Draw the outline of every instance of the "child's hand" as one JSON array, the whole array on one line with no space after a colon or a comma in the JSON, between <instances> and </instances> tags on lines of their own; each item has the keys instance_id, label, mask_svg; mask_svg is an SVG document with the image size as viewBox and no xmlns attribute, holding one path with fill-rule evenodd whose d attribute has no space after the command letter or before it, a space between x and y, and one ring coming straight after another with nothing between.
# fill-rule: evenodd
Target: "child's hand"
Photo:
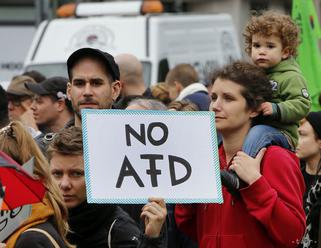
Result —
<instances>
[{"instance_id":1,"label":"child's hand","mask_svg":"<svg viewBox=\"0 0 321 248\"><path fill-rule=\"evenodd\" d=\"M265 103L262 103L260 107L261 107L262 114L265 116L270 115L272 115L273 111L272 103L268 102L263 102Z\"/></svg>"}]
</instances>

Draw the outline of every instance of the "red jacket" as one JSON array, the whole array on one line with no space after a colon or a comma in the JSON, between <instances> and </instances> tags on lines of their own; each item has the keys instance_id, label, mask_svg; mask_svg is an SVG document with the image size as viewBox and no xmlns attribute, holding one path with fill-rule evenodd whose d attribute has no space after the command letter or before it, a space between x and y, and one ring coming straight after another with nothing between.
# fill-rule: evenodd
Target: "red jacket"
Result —
<instances>
[{"instance_id":1,"label":"red jacket","mask_svg":"<svg viewBox=\"0 0 321 248\"><path fill-rule=\"evenodd\" d=\"M292 153L280 147L274 146L270 146L267 150L261 163L261 176L258 180L248 187L241 190L241 197L232 196L223 186L223 204L195 204L177 205L175 211L175 216L178 227L190 236L198 241L200 248L247 248L296 247L304 234L305 226L305 215L302 200L305 188L297 157ZM221 146L219 150L220 162L220 167L223 168L227 166L223 147Z\"/></svg>"}]
</instances>

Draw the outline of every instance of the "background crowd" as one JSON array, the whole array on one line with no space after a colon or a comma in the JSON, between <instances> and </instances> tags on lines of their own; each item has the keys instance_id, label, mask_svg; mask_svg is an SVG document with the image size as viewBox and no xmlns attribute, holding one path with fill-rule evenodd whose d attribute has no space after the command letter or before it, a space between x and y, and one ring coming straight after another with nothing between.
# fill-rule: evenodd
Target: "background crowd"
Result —
<instances>
[{"instance_id":1,"label":"background crowd","mask_svg":"<svg viewBox=\"0 0 321 248\"><path fill-rule=\"evenodd\" d=\"M146 87L143 77L143 65L133 54L120 54L114 57L107 52L91 48L82 48L71 54L67 61L68 78L58 77L47 78L35 70L14 77L6 90L0 88L0 149L9 155L20 164L27 162L31 157L35 158L34 176L43 182L48 192L41 203L32 204L32 214L5 242L7 247L188 247L316 247L320 244L321 196L321 112L310 112L310 99L305 80L295 59L299 38L299 30L289 16L267 12L260 16L253 16L247 25L244 33L247 52L252 62L234 61L214 72L208 86L201 82L195 69L189 64L179 64L168 71L165 81ZM216 128L218 132L220 168L222 172L223 194L224 204L165 204L165 200L151 196L147 205L129 205L87 204L86 194L80 110L85 108L104 109L191 111L214 111Z\"/></svg>"}]
</instances>

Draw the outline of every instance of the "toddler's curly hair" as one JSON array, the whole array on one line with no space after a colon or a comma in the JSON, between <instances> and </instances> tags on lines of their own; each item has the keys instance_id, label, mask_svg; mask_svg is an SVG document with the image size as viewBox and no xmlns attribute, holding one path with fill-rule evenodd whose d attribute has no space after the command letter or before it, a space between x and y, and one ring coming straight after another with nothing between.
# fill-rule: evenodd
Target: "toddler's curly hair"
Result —
<instances>
[{"instance_id":1,"label":"toddler's curly hair","mask_svg":"<svg viewBox=\"0 0 321 248\"><path fill-rule=\"evenodd\" d=\"M300 30L296 23L292 20L290 16L284 14L268 11L260 15L253 15L248 23L245 28L243 35L245 38L245 50L248 55L251 55L252 43L252 36L255 34L265 37L273 35L280 37L282 44L282 48L288 48L290 56L297 56L297 48L299 44L299 36Z\"/></svg>"}]
</instances>

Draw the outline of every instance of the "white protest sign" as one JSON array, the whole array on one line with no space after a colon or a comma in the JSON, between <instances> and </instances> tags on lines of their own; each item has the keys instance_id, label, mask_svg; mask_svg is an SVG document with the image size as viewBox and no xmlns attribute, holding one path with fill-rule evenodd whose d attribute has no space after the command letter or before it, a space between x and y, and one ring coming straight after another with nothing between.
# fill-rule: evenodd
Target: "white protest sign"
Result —
<instances>
[{"instance_id":1,"label":"white protest sign","mask_svg":"<svg viewBox=\"0 0 321 248\"><path fill-rule=\"evenodd\" d=\"M31 205L24 205L24 206L16 208L16 209L8 211L0 211L0 242L4 241L4 240L12 234L21 224L24 221L30 216L31 212Z\"/></svg>"},{"instance_id":2,"label":"white protest sign","mask_svg":"<svg viewBox=\"0 0 321 248\"><path fill-rule=\"evenodd\" d=\"M87 201L91 203L146 203L148 198L152 196L164 198L167 203L223 203L222 195L214 116L214 112L192 112L158 111L120 110L97 110L87 109L82 111L82 120Z\"/></svg>"}]
</instances>

